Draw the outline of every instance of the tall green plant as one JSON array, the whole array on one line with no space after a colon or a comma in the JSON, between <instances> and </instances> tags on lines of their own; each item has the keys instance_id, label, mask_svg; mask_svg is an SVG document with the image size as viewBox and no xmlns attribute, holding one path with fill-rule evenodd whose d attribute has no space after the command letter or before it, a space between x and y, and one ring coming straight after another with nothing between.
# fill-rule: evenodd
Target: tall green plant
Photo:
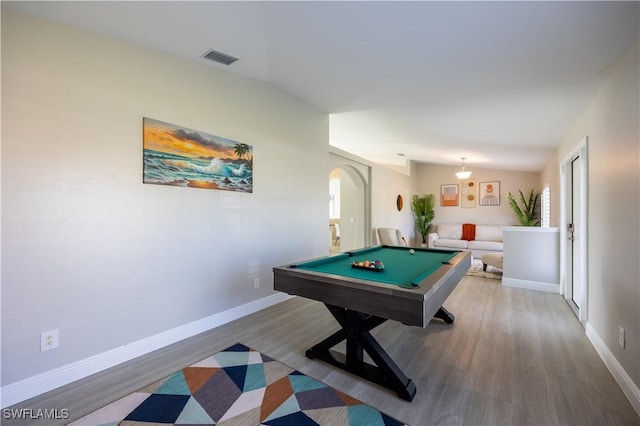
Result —
<instances>
[{"instance_id":1,"label":"tall green plant","mask_svg":"<svg viewBox=\"0 0 640 426\"><path fill-rule=\"evenodd\" d=\"M526 226L537 226L541 223L538 217L538 203L540 194L536 193L534 189L532 189L527 200L521 190L519 190L521 206L518 204L513 195L509 191L508 201L521 225Z\"/></svg>"},{"instance_id":2,"label":"tall green plant","mask_svg":"<svg viewBox=\"0 0 640 426\"><path fill-rule=\"evenodd\" d=\"M418 194L412 196L412 202L411 206L415 217L416 228L422 237L422 244L426 243L426 238L428 230L435 216L434 208L435 204L435 196L432 194L416 195Z\"/></svg>"}]
</instances>

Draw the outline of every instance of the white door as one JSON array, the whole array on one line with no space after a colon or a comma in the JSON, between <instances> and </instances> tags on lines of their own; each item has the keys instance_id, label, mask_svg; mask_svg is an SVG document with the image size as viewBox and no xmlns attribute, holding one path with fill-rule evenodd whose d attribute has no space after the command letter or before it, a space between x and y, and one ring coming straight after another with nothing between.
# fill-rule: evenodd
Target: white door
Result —
<instances>
[{"instance_id":1,"label":"white door","mask_svg":"<svg viewBox=\"0 0 640 426\"><path fill-rule=\"evenodd\" d=\"M570 197L568 204L568 228L567 232L568 240L567 245L567 250L569 254L567 261L567 283L568 285L566 297L573 309L578 313L581 305L580 297L581 291L580 285L581 281L580 274L581 268L580 264L581 260L579 247L580 231L580 200L581 196L580 185L580 176L581 158L578 156L573 159L568 169L571 187L568 193Z\"/></svg>"},{"instance_id":2,"label":"white door","mask_svg":"<svg viewBox=\"0 0 640 426\"><path fill-rule=\"evenodd\" d=\"M587 142L586 137L576 151L565 160L562 169L564 176L563 182L564 196L563 202L564 206L563 224L564 228L564 238L561 244L564 248L563 265L563 275L564 297L580 321L586 322L587 316L587 270L586 266L587 246L587 196L588 192L587 179Z\"/></svg>"}]
</instances>

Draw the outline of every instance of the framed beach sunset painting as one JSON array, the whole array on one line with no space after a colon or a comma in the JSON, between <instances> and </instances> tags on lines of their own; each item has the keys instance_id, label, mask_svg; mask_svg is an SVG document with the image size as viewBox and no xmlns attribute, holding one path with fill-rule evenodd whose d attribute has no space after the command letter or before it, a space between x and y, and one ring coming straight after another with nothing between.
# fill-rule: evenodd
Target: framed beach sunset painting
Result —
<instances>
[{"instance_id":1,"label":"framed beach sunset painting","mask_svg":"<svg viewBox=\"0 0 640 426\"><path fill-rule=\"evenodd\" d=\"M253 193L253 146L209 134L145 117L143 121L143 183L222 190Z\"/></svg>"}]
</instances>

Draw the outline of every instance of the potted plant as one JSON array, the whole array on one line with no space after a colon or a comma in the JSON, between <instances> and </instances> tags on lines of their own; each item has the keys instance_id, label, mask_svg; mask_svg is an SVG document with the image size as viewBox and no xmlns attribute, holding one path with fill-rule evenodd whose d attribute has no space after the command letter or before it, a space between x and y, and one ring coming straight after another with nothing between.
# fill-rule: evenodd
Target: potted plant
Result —
<instances>
[{"instance_id":1,"label":"potted plant","mask_svg":"<svg viewBox=\"0 0 640 426\"><path fill-rule=\"evenodd\" d=\"M426 239L429 228L435 216L434 208L435 204L435 196L432 194L417 195L416 193L412 198L411 208L415 216L416 229L422 237L422 245L426 245Z\"/></svg>"},{"instance_id":2,"label":"potted plant","mask_svg":"<svg viewBox=\"0 0 640 426\"><path fill-rule=\"evenodd\" d=\"M509 192L508 200L518 220L522 226L537 226L541 223L538 217L538 203L540 195L532 189L527 200L521 190L519 190L521 206L519 205L513 195Z\"/></svg>"}]
</instances>

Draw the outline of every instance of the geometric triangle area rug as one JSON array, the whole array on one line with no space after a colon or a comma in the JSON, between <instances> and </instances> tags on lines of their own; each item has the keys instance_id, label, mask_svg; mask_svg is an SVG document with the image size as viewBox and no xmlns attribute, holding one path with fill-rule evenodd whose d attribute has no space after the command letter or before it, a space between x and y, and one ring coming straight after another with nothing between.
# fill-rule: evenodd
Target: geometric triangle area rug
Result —
<instances>
[{"instance_id":1,"label":"geometric triangle area rug","mask_svg":"<svg viewBox=\"0 0 640 426\"><path fill-rule=\"evenodd\" d=\"M70 423L74 426L107 425L111 426L148 425L361 425L402 425L404 424L367 405L246 346L238 343L201 361Z\"/></svg>"}]
</instances>

